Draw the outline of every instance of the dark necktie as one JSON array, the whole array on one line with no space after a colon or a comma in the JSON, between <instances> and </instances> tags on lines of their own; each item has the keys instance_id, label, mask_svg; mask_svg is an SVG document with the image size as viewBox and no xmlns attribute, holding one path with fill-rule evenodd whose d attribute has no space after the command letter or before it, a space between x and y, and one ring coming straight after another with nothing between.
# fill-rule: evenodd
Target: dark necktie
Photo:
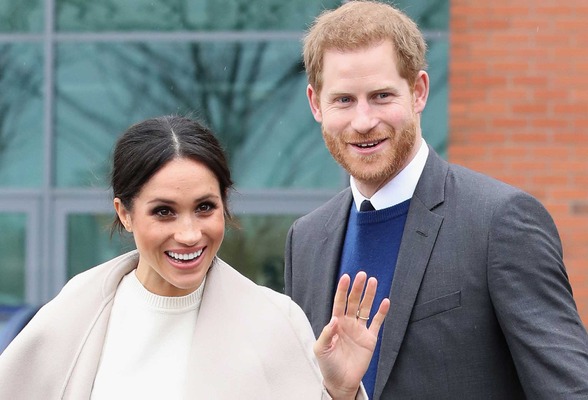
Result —
<instances>
[{"instance_id":1,"label":"dark necktie","mask_svg":"<svg viewBox=\"0 0 588 400\"><path fill-rule=\"evenodd\" d=\"M369 200L365 200L361 203L360 210L361 212L368 211L374 211L375 209Z\"/></svg>"}]
</instances>

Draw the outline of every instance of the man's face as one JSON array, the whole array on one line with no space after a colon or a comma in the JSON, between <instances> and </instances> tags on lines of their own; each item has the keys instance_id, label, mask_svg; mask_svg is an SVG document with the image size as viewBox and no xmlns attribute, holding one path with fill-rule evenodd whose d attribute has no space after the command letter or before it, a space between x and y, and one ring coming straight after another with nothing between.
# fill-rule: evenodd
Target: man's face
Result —
<instances>
[{"instance_id":1,"label":"man's face","mask_svg":"<svg viewBox=\"0 0 588 400\"><path fill-rule=\"evenodd\" d=\"M369 197L382 186L389 181L412 160L420 145L420 113L424 108L428 91L428 77L424 71L420 73L413 88L398 74L392 42L386 41L374 46L354 51L342 52L330 49L324 54L323 65L323 85L319 95L310 85L307 91L314 118L322 124L323 136L327 147L336 161L342 165L357 181L358 187L364 196Z\"/></svg>"}]
</instances>

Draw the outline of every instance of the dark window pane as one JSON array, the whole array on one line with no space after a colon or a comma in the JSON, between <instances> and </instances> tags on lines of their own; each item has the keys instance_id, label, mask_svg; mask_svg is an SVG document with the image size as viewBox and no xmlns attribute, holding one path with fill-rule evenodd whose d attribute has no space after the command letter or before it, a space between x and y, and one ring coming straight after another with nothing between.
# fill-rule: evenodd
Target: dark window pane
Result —
<instances>
[{"instance_id":1,"label":"dark window pane","mask_svg":"<svg viewBox=\"0 0 588 400\"><path fill-rule=\"evenodd\" d=\"M35 187L41 185L43 160L43 116L42 83L43 73L42 46L35 44L22 43L18 44L0 44L0 186L25 187Z\"/></svg>"},{"instance_id":2,"label":"dark window pane","mask_svg":"<svg viewBox=\"0 0 588 400\"><path fill-rule=\"evenodd\" d=\"M67 249L68 253L67 260L67 277L68 279L79 273L135 248L132 237L121 237L116 233L110 239L110 224L114 217L114 211L113 214L98 214L94 215L84 214L72 214L67 218L68 236Z\"/></svg>"},{"instance_id":3,"label":"dark window pane","mask_svg":"<svg viewBox=\"0 0 588 400\"><path fill-rule=\"evenodd\" d=\"M0 252L2 255L2 261L0 265L0 304L19 304L25 302L25 248L26 242L25 237L26 215L22 214L18 214L0 213L0 246Z\"/></svg>"},{"instance_id":4,"label":"dark window pane","mask_svg":"<svg viewBox=\"0 0 588 400\"><path fill-rule=\"evenodd\" d=\"M275 215L269 216L259 215L257 216L239 216L237 220L242 229L229 228L227 229L224 241L219 252L219 257L230 264L237 270L259 284L270 287L282 293L284 289L284 256L283 252L288 230L290 226L298 216L285 216Z\"/></svg>"},{"instance_id":5,"label":"dark window pane","mask_svg":"<svg viewBox=\"0 0 588 400\"><path fill-rule=\"evenodd\" d=\"M258 30L304 30L309 21L325 7L332 8L339 1L327 0L320 1L312 0L295 0L291 1L275 0L157 0L96 0L90 1L68 0L57 0L56 20L58 30L63 31L229 31Z\"/></svg>"},{"instance_id":6,"label":"dark window pane","mask_svg":"<svg viewBox=\"0 0 588 400\"><path fill-rule=\"evenodd\" d=\"M305 94L306 79L299 58L300 44L296 41L229 43L185 43L125 44L115 43L61 44L58 49L57 70L56 134L57 168L56 182L58 186L106 186L109 157L113 143L120 132L132 123L148 117L172 113L191 113L207 122L217 133L229 154L232 169L237 186L249 188L336 188L341 186L341 171L325 150L319 126L310 113Z\"/></svg>"},{"instance_id":7,"label":"dark window pane","mask_svg":"<svg viewBox=\"0 0 588 400\"><path fill-rule=\"evenodd\" d=\"M5 0L0 2L0 32L19 33L34 33L43 31L44 9L45 0Z\"/></svg>"}]
</instances>

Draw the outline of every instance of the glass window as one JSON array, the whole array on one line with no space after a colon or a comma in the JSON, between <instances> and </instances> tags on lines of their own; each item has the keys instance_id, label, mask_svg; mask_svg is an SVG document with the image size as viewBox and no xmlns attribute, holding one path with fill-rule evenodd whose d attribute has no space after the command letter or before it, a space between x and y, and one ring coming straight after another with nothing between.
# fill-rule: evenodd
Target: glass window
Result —
<instances>
[{"instance_id":1,"label":"glass window","mask_svg":"<svg viewBox=\"0 0 588 400\"><path fill-rule=\"evenodd\" d=\"M427 58L430 83L430 91L426 107L422 115L422 128L423 136L428 143L441 155L445 157L447 150L448 124L448 57L447 57L449 45L446 38L443 40L429 41Z\"/></svg>"},{"instance_id":2,"label":"glass window","mask_svg":"<svg viewBox=\"0 0 588 400\"><path fill-rule=\"evenodd\" d=\"M130 124L148 117L171 113L192 114L203 119L214 129L228 152L236 185L241 188L336 188L341 186L340 170L325 148L320 131L309 110L305 94L306 79L303 73L299 55L300 47L297 41L229 43L137 43L131 44L107 43L60 44L58 52L57 67L56 140L56 182L59 187L92 186L106 186L109 158L115 138Z\"/></svg>"},{"instance_id":3,"label":"glass window","mask_svg":"<svg viewBox=\"0 0 588 400\"><path fill-rule=\"evenodd\" d=\"M421 30L425 30L449 31L449 0L426 0L422 1L406 0L395 0L393 1L386 1L404 12L409 16L417 23Z\"/></svg>"},{"instance_id":4,"label":"glass window","mask_svg":"<svg viewBox=\"0 0 588 400\"><path fill-rule=\"evenodd\" d=\"M284 289L284 251L287 233L290 226L298 216L285 216L279 215L265 216L241 215L236 218L239 228L228 227L226 233L224 241L219 252L219 257L228 263L234 268L257 283L271 288L281 293Z\"/></svg>"},{"instance_id":5,"label":"glass window","mask_svg":"<svg viewBox=\"0 0 588 400\"><path fill-rule=\"evenodd\" d=\"M0 213L0 246L0 252L2 255L2 261L0 265L0 304L19 304L25 302L25 269L26 235L25 231L26 225L26 215L20 213L16 214L12 213Z\"/></svg>"},{"instance_id":6,"label":"glass window","mask_svg":"<svg viewBox=\"0 0 588 400\"><path fill-rule=\"evenodd\" d=\"M35 187L41 185L43 164L43 102L42 98L43 76L43 64L42 49L41 45L26 43L0 44L0 186L9 187Z\"/></svg>"},{"instance_id":7,"label":"glass window","mask_svg":"<svg viewBox=\"0 0 588 400\"><path fill-rule=\"evenodd\" d=\"M294 0L290 1L276 0L157 0L96 0L90 1L68 0L56 0L57 29L61 31L231 31L254 30L303 30L311 19L323 9L334 7L340 1L328 0L319 1L313 0Z\"/></svg>"},{"instance_id":8,"label":"glass window","mask_svg":"<svg viewBox=\"0 0 588 400\"><path fill-rule=\"evenodd\" d=\"M45 0L6 0L0 2L0 32L20 33L39 32L43 31L44 9Z\"/></svg>"},{"instance_id":9,"label":"glass window","mask_svg":"<svg viewBox=\"0 0 588 400\"><path fill-rule=\"evenodd\" d=\"M125 235L120 237L118 233L114 233L110 238L110 225L114 217L114 211L113 214L72 214L68 216L67 221L68 248L67 263L67 280L75 275L135 248L132 237Z\"/></svg>"}]
</instances>

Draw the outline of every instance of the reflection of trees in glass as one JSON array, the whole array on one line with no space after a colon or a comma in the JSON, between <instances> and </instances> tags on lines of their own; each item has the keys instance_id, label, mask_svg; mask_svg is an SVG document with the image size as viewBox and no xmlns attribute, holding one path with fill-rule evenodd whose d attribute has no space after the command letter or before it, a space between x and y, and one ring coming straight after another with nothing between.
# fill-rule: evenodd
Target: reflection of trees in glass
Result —
<instances>
[{"instance_id":1,"label":"reflection of trees in glass","mask_svg":"<svg viewBox=\"0 0 588 400\"><path fill-rule=\"evenodd\" d=\"M298 161L306 161L324 165L324 148L317 125L308 111L304 93L305 78L302 72L298 42L231 42L227 43L158 43L62 45L60 49L57 118L59 148L68 147L81 159L76 170L106 176L108 155L116 136L129 124L144 118L167 113L193 113L207 122L216 131L229 154L237 183L248 187L333 186L332 175L323 177L320 170L311 171L315 176L306 176L300 172L312 168L293 168ZM75 178L76 185L96 179ZM78 79L76 70L86 71ZM62 161L66 154L57 154ZM68 162L63 168L72 168ZM89 55L80 58L80 53Z\"/></svg>"},{"instance_id":2,"label":"reflection of trees in glass","mask_svg":"<svg viewBox=\"0 0 588 400\"><path fill-rule=\"evenodd\" d=\"M448 31L449 17L449 0L422 0L418 1L412 0L383 0L401 10L411 17L418 25L420 29L425 31L430 30L435 30Z\"/></svg>"},{"instance_id":3,"label":"reflection of trees in glass","mask_svg":"<svg viewBox=\"0 0 588 400\"><path fill-rule=\"evenodd\" d=\"M72 95L58 87L60 100L72 108L58 114L59 140L80 153L80 173L85 174L92 168L93 174L102 175L107 171L104 165L98 167L97 159L104 159L113 142L108 133L116 135L130 123L143 118L164 113L196 111L218 133L231 156L238 182L247 187L287 186L310 187L334 187L338 177L336 164L325 160L318 127L308 112L304 92L305 78L301 64L299 37L295 34L288 39L271 39L276 31L303 31L314 16L324 8L336 5L339 1L225 0L192 1L186 0L164 0L156 2L140 0L91 2L76 0L62 0L57 2L56 16L59 30L205 32L210 35L198 42L179 42L169 35L164 41L81 44L68 43L59 47L72 49L70 60L63 60L65 50L59 52L58 65L83 64L89 61L72 48L76 46L95 46L92 62L98 66L98 76L85 76L86 80L112 87L109 95L89 93L83 98L80 92ZM291 165L294 159L311 164L328 165L313 172L299 171ZM74 180L83 184L96 181L95 177L78 175ZM238 32L255 31L255 38L244 40ZM264 31L270 31L265 38L261 39ZM78 116L86 121L74 121ZM93 163L90 169L84 163Z\"/></svg>"},{"instance_id":4,"label":"reflection of trees in glass","mask_svg":"<svg viewBox=\"0 0 588 400\"><path fill-rule=\"evenodd\" d=\"M148 0L102 0L98 1L76 0L57 0L56 7L57 29L68 31L230 31L253 30L303 30L308 22L324 8L330 8L341 2L334 0L297 0L293 1L273 0L163 0L156 1Z\"/></svg>"},{"instance_id":5,"label":"reflection of trees in glass","mask_svg":"<svg viewBox=\"0 0 588 400\"><path fill-rule=\"evenodd\" d=\"M28 44L0 44L0 107L0 184L29 186L37 182L41 172L35 169L39 155L35 150L40 149L41 135L39 129L35 132L33 127L41 127L42 114L36 112L43 110L35 108L35 102L41 98L42 78L42 60L35 47ZM23 171L21 176L16 169L23 167L27 160L30 162L28 171ZM29 183L22 175L34 175ZM20 180L13 176L20 175ZM34 120L28 119L33 116Z\"/></svg>"},{"instance_id":6,"label":"reflection of trees in glass","mask_svg":"<svg viewBox=\"0 0 588 400\"><path fill-rule=\"evenodd\" d=\"M13 214L0 214L0 241L0 251L2 255L2 261L0 264L0 296L0 304L18 304L24 302L24 276L25 226L26 219L23 215Z\"/></svg>"},{"instance_id":7,"label":"reflection of trees in glass","mask_svg":"<svg viewBox=\"0 0 588 400\"><path fill-rule=\"evenodd\" d=\"M228 228L219 255L224 260L254 281L282 292L284 287L283 272L284 266L283 253L287 232L289 227L296 217L292 216L239 216L240 229Z\"/></svg>"},{"instance_id":8,"label":"reflection of trees in glass","mask_svg":"<svg viewBox=\"0 0 588 400\"><path fill-rule=\"evenodd\" d=\"M42 24L43 20L42 15L44 0L19 0L17 1L0 1L0 32L27 32L32 31L39 32L42 28Z\"/></svg>"},{"instance_id":9,"label":"reflection of trees in glass","mask_svg":"<svg viewBox=\"0 0 588 400\"><path fill-rule=\"evenodd\" d=\"M69 278L89 268L102 263L123 253L131 250L135 248L132 237L124 233L120 236L116 233L110 238L109 228L113 219L114 211L112 215L108 214L102 215L74 214L70 215L68 219L68 257L67 276Z\"/></svg>"}]
</instances>

